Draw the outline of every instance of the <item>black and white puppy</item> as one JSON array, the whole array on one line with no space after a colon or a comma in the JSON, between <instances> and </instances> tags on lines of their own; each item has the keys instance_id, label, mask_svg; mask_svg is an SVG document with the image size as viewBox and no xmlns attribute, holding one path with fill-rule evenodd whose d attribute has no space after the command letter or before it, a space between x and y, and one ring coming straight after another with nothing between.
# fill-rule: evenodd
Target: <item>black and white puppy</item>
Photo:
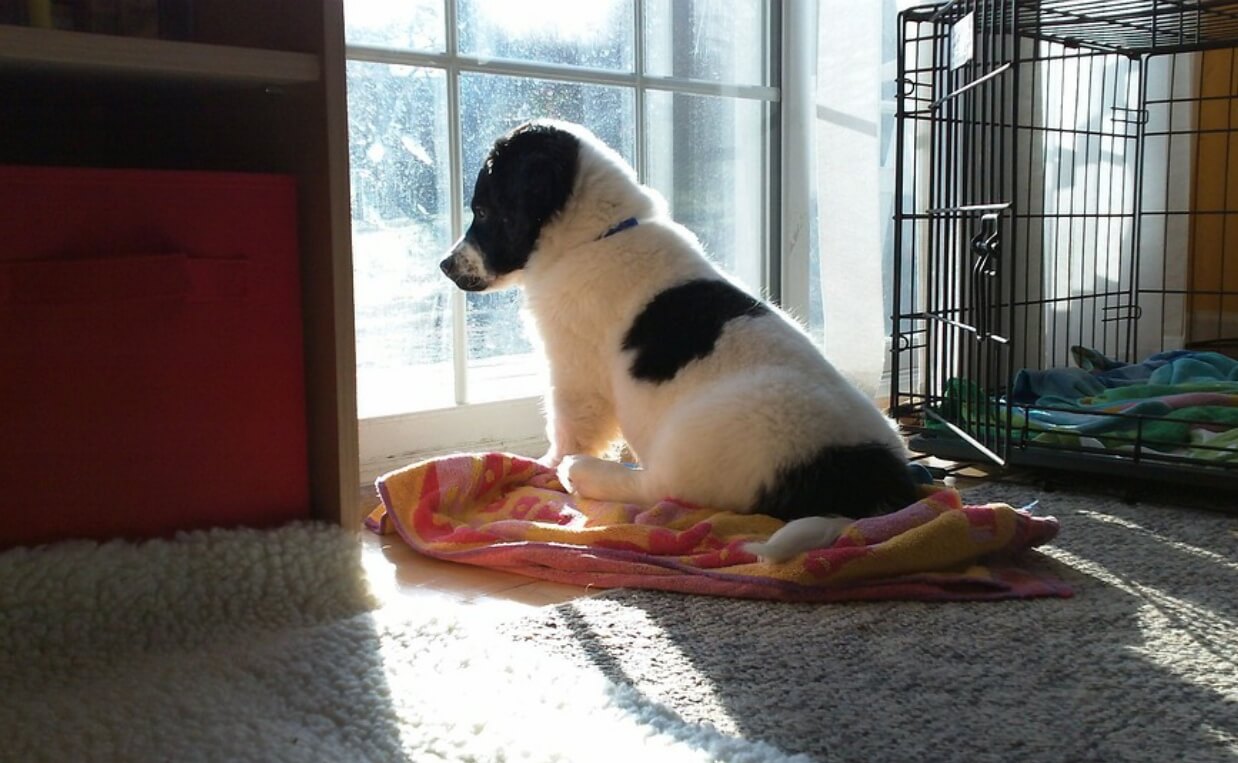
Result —
<instances>
[{"instance_id":1,"label":"black and white puppy","mask_svg":"<svg viewBox=\"0 0 1238 763\"><path fill-rule=\"evenodd\" d=\"M834 541L852 518L884 512L915 500L903 442L887 418L824 358L798 324L772 305L750 295L707 259L695 235L669 218L663 197L638 183L631 166L584 128L561 122L540 121L522 126L496 141L477 177L471 203L474 221L440 267L462 289L478 292L523 285L528 313L549 364L550 387L546 402L550 448L543 461L558 468L563 482L583 497L651 505L663 497L736 512L768 514L790 522L767 542L748 544L749 551L774 562ZM620 436L640 461L636 469L598 457Z\"/></svg>"}]
</instances>

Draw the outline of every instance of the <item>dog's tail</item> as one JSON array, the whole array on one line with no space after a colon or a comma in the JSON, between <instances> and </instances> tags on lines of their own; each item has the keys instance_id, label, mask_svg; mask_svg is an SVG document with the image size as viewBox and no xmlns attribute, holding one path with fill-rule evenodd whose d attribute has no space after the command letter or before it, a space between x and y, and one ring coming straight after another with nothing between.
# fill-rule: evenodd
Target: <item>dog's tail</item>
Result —
<instances>
[{"instance_id":1,"label":"dog's tail","mask_svg":"<svg viewBox=\"0 0 1238 763\"><path fill-rule=\"evenodd\" d=\"M778 563L788 560L801 553L816 548L828 547L833 544L846 528L856 520L850 518L837 516L826 517L806 517L790 521L780 528L764 542L750 542L744 545L745 550L767 562Z\"/></svg>"},{"instance_id":2,"label":"dog's tail","mask_svg":"<svg viewBox=\"0 0 1238 763\"><path fill-rule=\"evenodd\" d=\"M910 466L892 450L877 443L840 448L826 447L805 463L784 472L776 490L767 491L760 496L756 511L789 521L765 542L753 542L746 545L748 551L769 562L782 562L804 551L830 546L854 519L899 509L913 503L919 493Z\"/></svg>"}]
</instances>

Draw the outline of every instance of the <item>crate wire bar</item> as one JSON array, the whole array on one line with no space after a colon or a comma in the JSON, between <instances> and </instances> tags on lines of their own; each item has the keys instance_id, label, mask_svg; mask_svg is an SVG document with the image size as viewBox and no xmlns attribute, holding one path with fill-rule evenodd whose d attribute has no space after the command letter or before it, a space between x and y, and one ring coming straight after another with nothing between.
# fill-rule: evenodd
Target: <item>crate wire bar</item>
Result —
<instances>
[{"instance_id":1,"label":"crate wire bar","mask_svg":"<svg viewBox=\"0 0 1238 763\"><path fill-rule=\"evenodd\" d=\"M1226 445L1218 421L1142 408L1086 410L1043 398L1027 401L1025 385L1051 371L1095 362L1136 364L1169 350L1217 351L1233 358L1238 347L1238 140L1234 137L1238 95L1238 2L1174 0L959 0L910 9L899 15L891 410L911 430L913 449L943 457L1128 474L1238 488L1238 445ZM1053 434L1037 422L1084 421L1083 433Z\"/></svg>"}]
</instances>

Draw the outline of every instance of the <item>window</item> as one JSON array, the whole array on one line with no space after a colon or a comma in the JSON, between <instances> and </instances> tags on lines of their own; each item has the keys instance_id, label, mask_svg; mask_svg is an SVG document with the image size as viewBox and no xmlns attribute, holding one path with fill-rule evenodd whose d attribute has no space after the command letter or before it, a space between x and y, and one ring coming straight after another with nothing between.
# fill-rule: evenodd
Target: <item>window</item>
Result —
<instances>
[{"instance_id":1,"label":"window","mask_svg":"<svg viewBox=\"0 0 1238 763\"><path fill-rule=\"evenodd\" d=\"M519 317L520 291L468 295L455 289L436 267L449 245L470 222L465 202L487 149L495 138L529 118L552 117L583 123L630 160L643 180L665 194L677 219L698 234L713 259L758 292L778 292L770 254L781 246L776 204L779 187L778 88L779 36L778 4L763 0L404 0L347 0L345 9L359 399L364 459L469 446L513 446L512 440L540 438L541 370Z\"/></svg>"}]
</instances>

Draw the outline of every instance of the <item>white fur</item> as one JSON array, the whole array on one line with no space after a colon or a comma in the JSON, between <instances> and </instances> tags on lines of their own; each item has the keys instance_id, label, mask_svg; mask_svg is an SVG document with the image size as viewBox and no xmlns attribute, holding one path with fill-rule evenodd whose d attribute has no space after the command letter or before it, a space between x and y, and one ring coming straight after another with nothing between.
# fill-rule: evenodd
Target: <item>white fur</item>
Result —
<instances>
[{"instance_id":1,"label":"white fur","mask_svg":"<svg viewBox=\"0 0 1238 763\"><path fill-rule=\"evenodd\" d=\"M767 561L775 563L785 561L807 549L831 546L854 520L845 517L829 516L806 517L790 521L780 528L765 542L750 542L744 545L745 550Z\"/></svg>"},{"instance_id":2,"label":"white fur","mask_svg":"<svg viewBox=\"0 0 1238 763\"><path fill-rule=\"evenodd\" d=\"M844 445L878 442L905 458L902 439L879 410L827 362L799 325L774 307L768 317L730 320L711 354L684 367L672 380L658 384L634 379L629 372L633 354L621 350L624 335L647 303L665 289L694 278L731 279L707 260L695 235L669 218L665 201L653 190L638 184L633 170L612 150L579 126L555 123L580 138L579 166L574 190L562 212L546 225L522 274L528 313L548 360L551 385L546 400L550 449L543 462L559 467L565 482L585 497L650 504L665 497L740 512L751 511L759 492L782 467L794 465L827 444ZM794 532L767 547L780 558L834 540L824 534ZM597 459L621 436L640 461L636 470ZM640 224L611 237L599 238L617 222L635 216Z\"/></svg>"}]
</instances>

